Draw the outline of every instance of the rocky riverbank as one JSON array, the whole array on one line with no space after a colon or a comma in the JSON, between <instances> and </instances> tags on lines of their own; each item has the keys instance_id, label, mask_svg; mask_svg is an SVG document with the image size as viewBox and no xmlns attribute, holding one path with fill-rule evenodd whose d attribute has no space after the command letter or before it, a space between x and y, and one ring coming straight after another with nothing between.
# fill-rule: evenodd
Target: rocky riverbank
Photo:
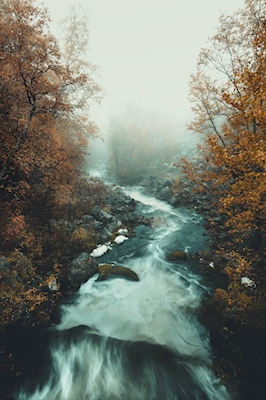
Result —
<instances>
[{"instance_id":1,"label":"rocky riverbank","mask_svg":"<svg viewBox=\"0 0 266 400\"><path fill-rule=\"evenodd\" d=\"M82 198L82 207L86 212L79 212L79 218L53 218L46 221L43 230L49 237L48 248L52 249L46 261L37 257L28 257L22 250L17 251L15 258L0 256L1 283L9 288L13 286L14 292L22 286L26 271L29 278L29 295L31 290L35 296L29 297L23 304L16 292L13 301L8 297L9 289L5 300L2 304L2 315L6 317L6 321L0 332L1 362L1 370L0 395L2 399L12 399L11 390L19 379L33 374L40 358L45 357L44 351L49 340L48 328L59 321L59 312L61 303L71 302L80 285L96 274L102 271L98 257L108 251L112 251L113 246L120 246L126 240L134 235L135 227L142 224L152 226L153 221L138 214L137 209L137 201L126 195L120 186L112 185L104 185L93 180L92 184L96 186L99 193L93 200L93 207L84 207L84 202L91 204L91 199ZM160 178L150 176L143 184L147 191L152 193L161 200L173 200L176 196L172 189L175 179L174 171ZM109 265L109 275L114 275L124 273L119 270L114 271ZM128 279L138 279L129 273ZM40 302L36 304L36 297Z\"/></svg>"},{"instance_id":2,"label":"rocky riverbank","mask_svg":"<svg viewBox=\"0 0 266 400\"><path fill-rule=\"evenodd\" d=\"M134 235L135 227L142 224L149 225L151 221L138 214L136 210L137 202L125 194L121 188L117 186L112 185L101 188L101 193L96 205L88 213L84 214L77 219L53 219L47 220L45 229L54 241L53 245L59 254L60 265L51 270L49 266L51 262L48 258L46 270L33 264L32 259L24 254L22 250L16 252L16 258L0 256L1 285L8 291L1 304L2 320L3 325L0 331L0 350L1 354L0 371L0 399L12 399L11 391L20 377L31 376L41 357L46 357L44 350L49 340L48 328L59 321L59 310L62 302L71 302L74 294L84 282L99 272L103 278L104 272L99 270L98 257L115 246L119 246L130 237ZM25 275L30 279L29 295L23 304L20 299L19 291L22 286ZM10 295L10 288L14 288L14 300ZM123 273L121 269L112 273ZM35 300L39 298L39 305ZM34 258L38 264L38 258ZM43 259L41 265L45 265ZM35 276L31 277L35 270ZM130 275L129 279L133 279Z\"/></svg>"},{"instance_id":3,"label":"rocky riverbank","mask_svg":"<svg viewBox=\"0 0 266 400\"><path fill-rule=\"evenodd\" d=\"M174 177L168 174L164 182L158 180L154 177L149 177L152 193L158 198L166 201L175 207L184 207L189 208L204 216L206 233L212 243L208 251L199 251L192 256L196 264L208 277L213 289L213 297L202 302L202 309L210 334L210 338L214 355L213 370L222 381L231 387L236 399L264 399L266 390L265 382L266 352L265 334L266 330L265 315L266 306L264 266L261 262L263 251L263 243L257 241L256 234L251 232L249 241L244 243L231 233L226 223L226 217L220 213L217 204L217 198L212 197L210 189L206 183L203 191L195 193L191 185L187 180L177 187ZM247 254L243 251L243 247L250 248L249 253L254 265L250 268ZM254 264L256 253L258 262Z\"/></svg>"},{"instance_id":4,"label":"rocky riverbank","mask_svg":"<svg viewBox=\"0 0 266 400\"><path fill-rule=\"evenodd\" d=\"M107 251L111 251L112 247L122 244L126 240L133 235L135 227L142 224L149 225L151 221L138 214L136 211L137 202L133 199L125 194L119 186L111 186L106 188L105 207L101 208L97 205L92 209L90 215L85 215L79 220L69 224L69 233L73 232L77 226L87 231L93 229L96 246L78 254L70 262L61 279L65 294L71 294L77 291L80 285L85 282L98 271L98 263L97 259Z\"/></svg>"},{"instance_id":5,"label":"rocky riverbank","mask_svg":"<svg viewBox=\"0 0 266 400\"><path fill-rule=\"evenodd\" d=\"M47 228L52 239L60 236L63 250L61 268L43 275L37 273L34 279L35 290L39 289L46 299L34 311L27 307L15 307L11 304L6 303L7 307L13 307L12 321L4 327L0 333L1 353L1 387L0 394L2 399L13 399L10 391L19 380L32 375L42 357L47 357L45 351L49 338L48 327L59 321L59 308L62 302L71 302L74 294L84 282L94 275L105 270L99 263L98 257L115 246L119 246L134 234L135 227L142 224L152 226L154 221L145 218L137 213L137 202L125 194L121 187L109 184L101 192L101 196L87 212L74 219L51 219L47 221ZM162 177L150 175L141 184L147 192L175 207L186 207L204 215L206 222L206 233L211 238L212 246L208 251L199 251L188 256L194 259L195 265L207 275L213 284L213 289L218 288L226 292L229 282L226 268L235 264L234 254L227 251L218 251L227 238L227 232L215 227L223 225L222 217L212 205L213 200L208 193L196 195L187 183L176 178L176 171L169 168ZM213 367L219 377L227 382L231 379L239 378L238 371L241 367L241 360L247 362L247 357L243 357L237 338L241 335L243 349L252 355L252 346L248 345L250 336L259 347L263 338L256 339L256 330L251 331L238 323L233 314L226 315L226 308L219 298L215 298L210 302L204 302L203 308L210 331L213 348L216 356ZM1 279L7 279L16 268L24 270L32 268L26 255L20 252L16 261L2 256L0 260ZM125 272L118 269L114 271L112 265L105 267L107 275L118 275ZM249 290L248 296L252 296L255 291ZM129 276L129 279L137 280L137 277ZM186 254L182 253L182 258L186 259ZM38 317L43 314L43 321Z\"/></svg>"}]
</instances>

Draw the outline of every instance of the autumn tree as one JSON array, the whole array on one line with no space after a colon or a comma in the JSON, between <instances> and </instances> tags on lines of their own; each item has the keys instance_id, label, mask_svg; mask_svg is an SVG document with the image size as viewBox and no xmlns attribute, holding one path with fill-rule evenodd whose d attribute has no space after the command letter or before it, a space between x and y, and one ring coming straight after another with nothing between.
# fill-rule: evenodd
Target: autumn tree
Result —
<instances>
[{"instance_id":1,"label":"autumn tree","mask_svg":"<svg viewBox=\"0 0 266 400\"><path fill-rule=\"evenodd\" d=\"M266 10L266 1L254 0L246 0L244 8L231 16L222 15L220 19L220 25L216 33L210 40L210 48L202 50L199 57L197 73L191 77L190 88L190 99L192 103L195 117L189 128L204 135L205 142L201 149L205 162L205 166L186 164L185 168L188 174L197 184L199 188L203 188L202 183L209 182L213 194L217 200L218 210L227 217L226 225L237 242L247 240L252 248L252 239L256 238L256 247L264 242L265 215L263 210L265 205L265 131L263 125L263 112L265 91L263 74L265 74L264 56L264 17ZM212 67L215 72L207 74L207 70Z\"/></svg>"},{"instance_id":2,"label":"autumn tree","mask_svg":"<svg viewBox=\"0 0 266 400\"><path fill-rule=\"evenodd\" d=\"M197 72L191 76L189 95L194 113L194 119L189 126L192 131L201 133L203 138L200 148L202 158L197 160L183 160L184 171L193 183L197 193L208 191L212 196L212 216L209 220L210 231L214 231L219 241L215 243L216 249L226 260L224 270L230 280L227 289L217 289L210 303L205 306L209 316L212 333L222 345L218 346L221 357L219 376L225 376L228 365L233 365L234 374L245 382L255 370L257 387L250 382L250 393L259 398L262 392L266 359L259 349L265 347L265 339L266 325L265 320L266 298L265 260L266 252L266 124L266 109L265 105L266 91L266 4L265 0L245 0L245 6L231 16L222 15L216 33L209 41L210 47L201 51L198 59ZM255 290L244 286L241 282L242 277L252 278L255 284ZM221 232L226 233L225 239L221 239ZM242 339L239 347L238 336Z\"/></svg>"},{"instance_id":3,"label":"autumn tree","mask_svg":"<svg viewBox=\"0 0 266 400\"><path fill-rule=\"evenodd\" d=\"M196 73L191 75L190 83L189 96L194 114L194 119L189 126L191 130L204 133L215 133L223 144L223 137L222 124L228 116L235 112L234 108L223 98L222 94L224 91L241 95L243 88L241 88L236 80L236 74L243 70L249 62L253 64L256 62L256 48L253 47L254 39L258 34L261 22L266 11L266 5L264 0L245 0L245 7L239 10L232 15L221 14L219 21L219 25L214 36L208 39L209 47L201 49L198 59Z\"/></svg>"},{"instance_id":4,"label":"autumn tree","mask_svg":"<svg viewBox=\"0 0 266 400\"><path fill-rule=\"evenodd\" d=\"M77 131L83 130L93 138L99 134L98 128L96 124L90 120L89 115L90 106L92 99L100 104L103 94L103 89L100 88L95 79L98 73L98 66L89 61L90 16L90 12L89 8L79 3L69 3L66 17L61 20L61 25L63 34L61 39L62 61L75 78L82 75L86 76L86 84L72 90L69 99L78 110L83 109L83 114L76 113L75 123L71 129Z\"/></svg>"},{"instance_id":5,"label":"autumn tree","mask_svg":"<svg viewBox=\"0 0 266 400\"><path fill-rule=\"evenodd\" d=\"M65 216L64 211L66 207L76 213L76 204L85 192L88 197L87 203L82 199L82 210L87 212L93 204L93 190L89 190L88 183L81 171L89 137L97 134L97 129L90 122L88 112L89 101L99 99L101 89L92 76L91 71L75 66L63 56L56 39L49 31L49 17L46 9L36 6L34 0L10 0L1 2L0 7L0 181L0 254L8 267L1 272L0 292L1 310L5 310L5 325L9 321L16 309L32 311L50 297L42 289L49 277L56 278L62 265L62 251L72 238L67 238L62 228L53 235L49 230L49 222L51 218L59 219ZM34 285L34 275L38 275L39 283ZM78 93L86 93L84 97ZM72 54L73 60L76 55Z\"/></svg>"},{"instance_id":6,"label":"autumn tree","mask_svg":"<svg viewBox=\"0 0 266 400\"><path fill-rule=\"evenodd\" d=\"M8 199L15 198L18 202L29 195L38 195L41 186L42 193L47 192L61 200L69 194L70 182L74 182L82 162L82 153L86 148L88 136L96 132L85 128L83 123L82 130L77 115L81 121L83 117L82 110L86 108L84 102L79 101L75 103L72 99L72 94L76 91L86 91L87 97L92 98L98 94L100 89L89 74L82 71L73 71L69 66L64 64L55 38L48 31L49 18L46 10L36 7L33 1L22 1L11 0L2 4L1 11L0 39L1 65L1 115L0 179L2 191ZM80 128L65 134L65 127L75 124Z\"/></svg>"}]
</instances>

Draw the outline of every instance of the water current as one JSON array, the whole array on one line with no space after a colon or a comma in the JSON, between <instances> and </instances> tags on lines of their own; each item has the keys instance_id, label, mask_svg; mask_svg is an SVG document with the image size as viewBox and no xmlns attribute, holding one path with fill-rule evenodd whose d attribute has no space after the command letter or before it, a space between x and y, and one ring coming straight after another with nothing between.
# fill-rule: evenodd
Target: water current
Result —
<instances>
[{"instance_id":1,"label":"water current","mask_svg":"<svg viewBox=\"0 0 266 400\"><path fill-rule=\"evenodd\" d=\"M230 395L215 376L210 368L212 356L207 332L199 321L199 306L202 298L208 293L209 289L204 280L192 267L189 260L176 263L167 261L167 254L177 250L182 250L191 254L206 246L201 217L185 209L175 209L165 203L142 193L140 188L125 189L127 194L139 201L138 211L147 217L154 217L154 227L141 226L136 229L136 235L123 243L113 247L111 251L99 258L99 263L112 263L132 269L139 277L139 282L134 282L119 278L102 281L97 281L97 275L90 279L79 288L74 304L63 306L61 322L56 326L50 350L51 354L51 364L47 373L39 379L39 384L33 388L23 388L15 395L17 400L221 400L231 399Z\"/></svg>"}]
</instances>

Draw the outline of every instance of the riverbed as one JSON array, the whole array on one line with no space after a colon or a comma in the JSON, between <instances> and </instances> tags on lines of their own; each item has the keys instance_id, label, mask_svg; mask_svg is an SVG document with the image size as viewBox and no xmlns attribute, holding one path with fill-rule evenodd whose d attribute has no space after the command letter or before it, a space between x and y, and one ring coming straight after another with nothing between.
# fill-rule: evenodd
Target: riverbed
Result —
<instances>
[{"instance_id":1,"label":"riverbed","mask_svg":"<svg viewBox=\"0 0 266 400\"><path fill-rule=\"evenodd\" d=\"M73 303L62 307L61 323L54 327L50 347L51 359L44 368L45 372L35 381L20 388L14 396L18 400L206 400L232 399L230 395L211 370L212 352L207 331L200 321L200 301L212 291L203 276L193 269L190 255L209 246L204 231L202 217L194 212L181 208L173 208L168 204L144 193L142 187L124 188L126 193L138 201L138 212L148 218L154 218L152 226L139 226L136 230L136 234L98 259L98 263L108 263L129 268L138 275L140 281L134 282L119 277L99 282L97 274L81 286ZM184 261L168 262L167 254L178 250L188 253L188 259Z\"/></svg>"}]
</instances>

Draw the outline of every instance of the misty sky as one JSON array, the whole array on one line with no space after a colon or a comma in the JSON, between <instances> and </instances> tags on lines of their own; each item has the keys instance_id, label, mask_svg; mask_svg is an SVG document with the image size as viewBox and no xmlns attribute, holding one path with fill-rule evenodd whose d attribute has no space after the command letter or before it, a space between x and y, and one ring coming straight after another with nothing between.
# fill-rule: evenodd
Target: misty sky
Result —
<instances>
[{"instance_id":1,"label":"misty sky","mask_svg":"<svg viewBox=\"0 0 266 400\"><path fill-rule=\"evenodd\" d=\"M215 29L218 25L218 19L220 12L231 13L244 5L244 0L76 0L71 3L83 3L91 9L90 42L90 61L100 66L101 82L105 89L107 94L101 105L91 107L91 113L92 117L102 129L108 116L119 113L126 103L130 102L142 106L147 109L172 115L185 124L191 116L190 105L187 99L189 75L195 71L197 56L201 47L206 45L207 38L213 35ZM49 9L52 17L55 22L65 15L67 2L63 0L41 0Z\"/></svg>"}]
</instances>

